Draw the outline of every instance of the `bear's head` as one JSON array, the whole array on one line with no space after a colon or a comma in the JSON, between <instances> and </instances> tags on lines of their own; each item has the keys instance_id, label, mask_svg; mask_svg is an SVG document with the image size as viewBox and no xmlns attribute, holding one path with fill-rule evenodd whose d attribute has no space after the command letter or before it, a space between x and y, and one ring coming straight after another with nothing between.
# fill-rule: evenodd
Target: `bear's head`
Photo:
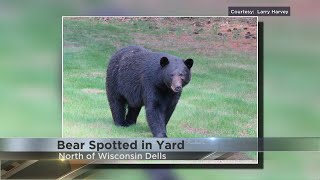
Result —
<instances>
[{"instance_id":1,"label":"bear's head","mask_svg":"<svg viewBox=\"0 0 320 180\"><path fill-rule=\"evenodd\" d=\"M183 60L178 58L174 58L162 57L160 60L160 64L163 74L162 72L162 77L164 84L174 92L179 93L177 92L181 92L183 87L189 83L191 79L191 69L193 65L193 59L189 59Z\"/></svg>"}]
</instances>

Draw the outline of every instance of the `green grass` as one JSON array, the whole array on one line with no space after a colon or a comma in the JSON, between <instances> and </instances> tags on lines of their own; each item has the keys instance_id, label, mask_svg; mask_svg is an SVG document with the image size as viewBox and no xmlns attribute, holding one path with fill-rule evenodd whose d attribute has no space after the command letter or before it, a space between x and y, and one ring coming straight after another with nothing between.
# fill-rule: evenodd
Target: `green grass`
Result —
<instances>
[{"instance_id":1,"label":"green grass","mask_svg":"<svg viewBox=\"0 0 320 180\"><path fill-rule=\"evenodd\" d=\"M132 21L126 22L112 21L106 22L92 18L84 18L82 19L64 19L64 49L63 56L64 106L63 112L64 118L64 137L152 137L146 121L144 108L140 113L137 124L126 128L116 127L113 123L105 92L105 73L108 60L117 49L130 44L140 45L159 51L164 51L182 57L192 57L195 61L192 71L192 81L185 87L181 98L167 128L168 137L208 137L212 136L221 137L253 137L257 135L256 98L256 55L253 53L228 50L219 50L214 56L195 51L176 49L165 50L167 47L159 48L161 42L155 47L146 40L137 44L135 37L136 33L159 36L171 33L179 34L183 33L180 27L176 28L178 32L170 32L166 26L158 29L150 29L151 21ZM194 38L199 45L205 41ZM215 39L208 36L208 40Z\"/></svg>"}]
</instances>

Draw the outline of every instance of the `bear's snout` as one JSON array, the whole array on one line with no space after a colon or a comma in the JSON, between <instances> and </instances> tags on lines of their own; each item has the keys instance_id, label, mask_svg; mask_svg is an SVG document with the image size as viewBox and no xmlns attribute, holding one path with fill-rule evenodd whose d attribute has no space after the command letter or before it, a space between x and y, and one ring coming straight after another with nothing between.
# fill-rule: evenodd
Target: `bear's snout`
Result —
<instances>
[{"instance_id":1,"label":"bear's snout","mask_svg":"<svg viewBox=\"0 0 320 180\"><path fill-rule=\"evenodd\" d=\"M180 77L178 76L174 76L172 80L171 87L171 89L175 92L181 92L182 90L182 81Z\"/></svg>"},{"instance_id":2,"label":"bear's snout","mask_svg":"<svg viewBox=\"0 0 320 180\"><path fill-rule=\"evenodd\" d=\"M181 92L182 90L182 86L171 86L172 91L177 92Z\"/></svg>"},{"instance_id":3,"label":"bear's snout","mask_svg":"<svg viewBox=\"0 0 320 180\"><path fill-rule=\"evenodd\" d=\"M179 92L183 89L182 88L181 86L177 86L176 88L175 86L175 91Z\"/></svg>"}]
</instances>

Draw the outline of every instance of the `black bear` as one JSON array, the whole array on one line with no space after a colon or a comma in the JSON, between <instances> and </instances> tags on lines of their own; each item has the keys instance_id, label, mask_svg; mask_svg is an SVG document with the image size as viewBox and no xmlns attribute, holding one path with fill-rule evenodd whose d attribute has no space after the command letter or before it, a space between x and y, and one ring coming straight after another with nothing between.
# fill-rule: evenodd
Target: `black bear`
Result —
<instances>
[{"instance_id":1,"label":"black bear","mask_svg":"<svg viewBox=\"0 0 320 180\"><path fill-rule=\"evenodd\" d=\"M182 60L182 59L169 54L151 51L139 46L128 46L116 52L111 58L107 70L106 87L108 99L115 125L120 126L128 126L136 123L141 107L145 105L147 121L152 133L154 137L167 137L166 132L166 126L173 112L180 97L183 87L188 84L191 79L191 69L193 65L193 60L191 59ZM126 115L126 105L128 110Z\"/></svg>"}]
</instances>

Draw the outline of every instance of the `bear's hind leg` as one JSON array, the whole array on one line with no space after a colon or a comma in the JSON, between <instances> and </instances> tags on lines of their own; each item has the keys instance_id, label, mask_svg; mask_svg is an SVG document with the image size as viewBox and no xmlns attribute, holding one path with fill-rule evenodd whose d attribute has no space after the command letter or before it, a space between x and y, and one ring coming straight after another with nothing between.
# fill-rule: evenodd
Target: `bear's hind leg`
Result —
<instances>
[{"instance_id":1,"label":"bear's hind leg","mask_svg":"<svg viewBox=\"0 0 320 180\"><path fill-rule=\"evenodd\" d=\"M141 108L141 107L134 108L129 106L128 107L128 114L126 116L126 121L128 125L136 124L137 118L140 112Z\"/></svg>"},{"instance_id":2,"label":"bear's hind leg","mask_svg":"<svg viewBox=\"0 0 320 180\"><path fill-rule=\"evenodd\" d=\"M125 106L125 100L121 99L122 98L117 99L115 98L111 98L113 99L109 101L110 105L110 107L112 114L114 122L116 126L128 126L128 124L125 120L126 107Z\"/></svg>"}]
</instances>

